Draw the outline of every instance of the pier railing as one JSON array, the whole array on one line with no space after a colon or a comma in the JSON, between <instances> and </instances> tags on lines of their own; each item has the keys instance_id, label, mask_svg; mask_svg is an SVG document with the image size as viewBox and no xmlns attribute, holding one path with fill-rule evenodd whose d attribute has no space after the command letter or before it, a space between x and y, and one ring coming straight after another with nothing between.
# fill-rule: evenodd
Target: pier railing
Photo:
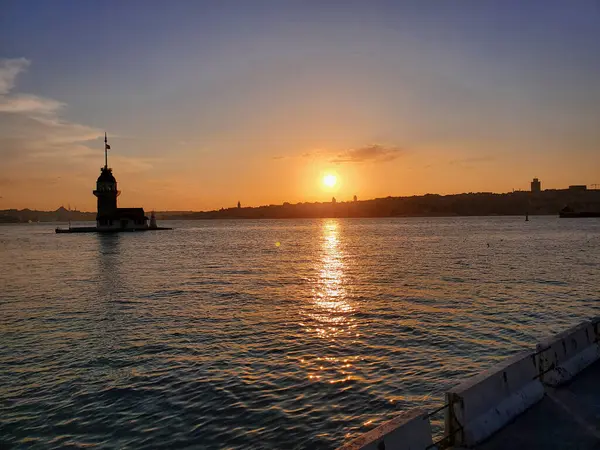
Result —
<instances>
[{"instance_id":1,"label":"pier railing","mask_svg":"<svg viewBox=\"0 0 600 450\"><path fill-rule=\"evenodd\" d=\"M409 410L342 446L339 450L419 450L442 449L453 447L470 447L485 440L543 398L547 387L556 387L568 381L594 362L600 359L600 316L581 323L565 331L541 341L536 345L535 350L525 350L510 357L489 369L462 382L445 393L445 404L430 412L420 409ZM430 418L444 411L444 428L443 437L434 441L430 422Z\"/></svg>"}]
</instances>

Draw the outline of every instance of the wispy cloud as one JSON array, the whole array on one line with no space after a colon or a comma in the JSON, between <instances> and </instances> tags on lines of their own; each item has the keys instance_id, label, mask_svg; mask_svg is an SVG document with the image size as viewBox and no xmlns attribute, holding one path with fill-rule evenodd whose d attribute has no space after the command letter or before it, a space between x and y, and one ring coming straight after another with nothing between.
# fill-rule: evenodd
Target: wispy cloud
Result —
<instances>
[{"instance_id":1,"label":"wispy cloud","mask_svg":"<svg viewBox=\"0 0 600 450\"><path fill-rule=\"evenodd\" d=\"M18 151L10 152L10 148L4 145L3 152L22 158L29 155L38 157L42 154L55 155L63 151L66 156L83 155L87 153L82 143L99 138L102 134L101 130L93 127L64 120L61 116L62 110L66 105L60 101L27 93L15 92L18 76L30 67L31 62L25 58L15 58L11 59L0 59L0 114L2 118L0 125L0 139ZM71 148L66 144L72 144Z\"/></svg>"},{"instance_id":2,"label":"wispy cloud","mask_svg":"<svg viewBox=\"0 0 600 450\"><path fill-rule=\"evenodd\" d=\"M98 128L66 120L63 115L66 105L60 101L28 93L18 92L18 77L32 65L25 57L15 59L0 59L0 154L2 162L0 166L0 181L11 179L11 184L4 184L2 194L8 201L16 204L20 201L35 204L42 196L48 201L52 198L61 196L74 197L81 195L82 202L91 202L81 188L89 182L103 158L100 138L105 133ZM134 175L148 172L158 163L155 159L117 154L111 158L119 165L121 173ZM54 192L50 193L43 190L50 184L49 179L55 180ZM81 179L84 173L86 179ZM90 146L94 140L94 147Z\"/></svg>"},{"instance_id":3,"label":"wispy cloud","mask_svg":"<svg viewBox=\"0 0 600 450\"><path fill-rule=\"evenodd\" d=\"M344 163L352 163L375 162L384 162L393 160L397 158L401 155L401 149L397 147L392 147L376 144L368 146L352 149L346 151L338 154L329 161L336 164Z\"/></svg>"},{"instance_id":4,"label":"wispy cloud","mask_svg":"<svg viewBox=\"0 0 600 450\"><path fill-rule=\"evenodd\" d=\"M30 94L14 94L10 92L15 88L18 75L25 71L30 65L30 61L24 58L17 58L15 59L0 59L0 112L11 113L27 113L35 115L51 115L56 113L65 105L58 101Z\"/></svg>"},{"instance_id":5,"label":"wispy cloud","mask_svg":"<svg viewBox=\"0 0 600 450\"><path fill-rule=\"evenodd\" d=\"M275 160L280 160L292 158L309 158L322 159L334 164L355 163L378 162L385 162L394 160L402 155L402 149L394 146L388 146L377 144L340 151L318 150L307 152L297 155L276 155L271 158Z\"/></svg>"},{"instance_id":6,"label":"wispy cloud","mask_svg":"<svg viewBox=\"0 0 600 450\"><path fill-rule=\"evenodd\" d=\"M45 115L52 114L56 112L64 106L64 104L55 100L40 97L33 95L26 95L22 95L0 96L0 112L15 113L29 113Z\"/></svg>"},{"instance_id":7,"label":"wispy cloud","mask_svg":"<svg viewBox=\"0 0 600 450\"><path fill-rule=\"evenodd\" d=\"M88 141L96 139L102 136L102 130L84 125L61 120L58 116L52 116L50 117L34 117L33 119L40 124L50 129L51 133L48 137L49 142L59 144Z\"/></svg>"},{"instance_id":8,"label":"wispy cloud","mask_svg":"<svg viewBox=\"0 0 600 450\"><path fill-rule=\"evenodd\" d=\"M6 95L14 88L16 77L30 65L30 61L24 58L16 58L14 59L0 59L0 95Z\"/></svg>"}]
</instances>

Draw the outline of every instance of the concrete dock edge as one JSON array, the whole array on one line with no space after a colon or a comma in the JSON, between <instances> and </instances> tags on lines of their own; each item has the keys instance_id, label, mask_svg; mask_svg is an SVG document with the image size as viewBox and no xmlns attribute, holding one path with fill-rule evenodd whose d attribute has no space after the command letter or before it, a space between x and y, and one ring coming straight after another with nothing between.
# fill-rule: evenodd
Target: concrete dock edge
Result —
<instances>
[{"instance_id":1,"label":"concrete dock edge","mask_svg":"<svg viewBox=\"0 0 600 450\"><path fill-rule=\"evenodd\" d=\"M393 419L366 433L339 448L338 450L425 450L433 444L430 422L426 411L422 409L414 409L402 413Z\"/></svg>"}]
</instances>

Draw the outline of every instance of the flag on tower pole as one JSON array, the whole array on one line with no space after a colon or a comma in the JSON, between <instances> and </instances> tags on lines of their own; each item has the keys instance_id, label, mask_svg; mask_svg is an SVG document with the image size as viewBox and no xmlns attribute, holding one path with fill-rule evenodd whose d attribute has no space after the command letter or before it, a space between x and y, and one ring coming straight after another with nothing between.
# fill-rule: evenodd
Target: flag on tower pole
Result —
<instances>
[{"instance_id":1,"label":"flag on tower pole","mask_svg":"<svg viewBox=\"0 0 600 450\"><path fill-rule=\"evenodd\" d=\"M105 145L105 164L104 168L106 169L108 168L107 163L107 150L111 148L110 147L107 142L107 135L105 131L105 141L104 139Z\"/></svg>"}]
</instances>

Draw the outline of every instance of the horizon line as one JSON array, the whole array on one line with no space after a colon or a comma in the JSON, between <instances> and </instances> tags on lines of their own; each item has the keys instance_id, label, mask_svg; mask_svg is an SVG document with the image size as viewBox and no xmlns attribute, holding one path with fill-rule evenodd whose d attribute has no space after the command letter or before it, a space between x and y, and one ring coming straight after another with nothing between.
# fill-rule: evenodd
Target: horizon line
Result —
<instances>
[{"instance_id":1,"label":"horizon line","mask_svg":"<svg viewBox=\"0 0 600 450\"><path fill-rule=\"evenodd\" d=\"M330 201L302 201L294 203L288 202L283 202L279 204L268 204L241 206L240 209L259 208L290 205L289 206L311 204L325 204L332 203L334 198L336 203L358 203L379 200L394 198L405 198L434 196L443 197L467 195L506 195L527 193L532 194L538 194L544 192L569 191L573 189L567 188L557 189L544 189L539 192L533 192L529 190L513 190L509 192L476 191L448 194L442 194L432 193L408 195L390 195L383 197L377 197L365 199L349 200L339 200L333 195ZM222 210L239 209L235 204L234 206L203 210L183 210L185 209L174 210L164 209L166 210L148 209L158 213L176 213L180 212L199 213L214 212ZM86 211L67 208L62 204L54 210L44 210L32 209L27 207L19 209L15 208L0 209L0 211L24 211L26 210L40 212L55 212L61 209L61 208L69 212L90 213L94 213L97 211ZM600 188L586 188L586 191L600 191Z\"/></svg>"}]
</instances>

